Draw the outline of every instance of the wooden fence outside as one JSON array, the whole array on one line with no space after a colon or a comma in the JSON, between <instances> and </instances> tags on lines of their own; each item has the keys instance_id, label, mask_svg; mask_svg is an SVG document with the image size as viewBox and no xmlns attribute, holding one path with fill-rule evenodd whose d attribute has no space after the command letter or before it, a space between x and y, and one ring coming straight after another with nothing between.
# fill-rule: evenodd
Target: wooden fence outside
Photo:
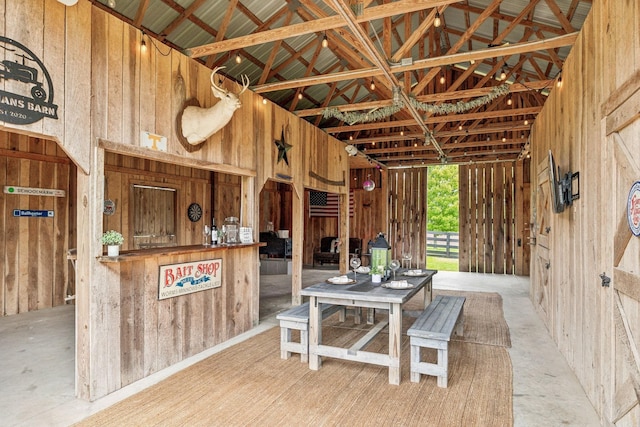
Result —
<instances>
[{"instance_id":1,"label":"wooden fence outside","mask_svg":"<svg viewBox=\"0 0 640 427\"><path fill-rule=\"evenodd\" d=\"M429 231L427 234L427 255L432 256L448 258L458 258L459 250L459 233L453 232Z\"/></svg>"}]
</instances>

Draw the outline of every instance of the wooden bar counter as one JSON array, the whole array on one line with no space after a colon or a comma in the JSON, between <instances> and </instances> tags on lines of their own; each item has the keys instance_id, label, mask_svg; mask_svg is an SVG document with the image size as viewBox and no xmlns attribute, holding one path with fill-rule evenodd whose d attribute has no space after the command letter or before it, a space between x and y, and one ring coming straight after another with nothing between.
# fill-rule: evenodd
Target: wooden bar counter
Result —
<instances>
[{"instance_id":1,"label":"wooden bar counter","mask_svg":"<svg viewBox=\"0 0 640 427\"><path fill-rule=\"evenodd\" d=\"M118 389L247 331L259 323L259 263L258 248L265 244L257 242L248 244L198 245L154 248L126 251L115 257L99 256L95 260L105 268L105 276L96 279L94 299L103 330L99 336L108 340L111 348L117 355L110 375L117 383ZM216 265L215 275L208 278L202 286L189 287L204 280L194 273L199 266ZM172 293L165 294L167 277L184 283L183 287ZM166 269L174 269L169 275Z\"/></svg>"}]
</instances>

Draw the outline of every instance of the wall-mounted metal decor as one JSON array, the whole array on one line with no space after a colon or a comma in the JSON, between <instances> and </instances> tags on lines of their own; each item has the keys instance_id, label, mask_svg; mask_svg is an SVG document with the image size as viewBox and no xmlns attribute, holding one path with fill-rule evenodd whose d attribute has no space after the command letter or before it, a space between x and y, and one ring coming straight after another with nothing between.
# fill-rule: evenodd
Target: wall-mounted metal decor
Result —
<instances>
[{"instance_id":1,"label":"wall-mounted metal decor","mask_svg":"<svg viewBox=\"0 0 640 427\"><path fill-rule=\"evenodd\" d=\"M636 236L640 236L640 181L636 181L631 187L628 197L627 206L627 215L629 226L633 235Z\"/></svg>"},{"instance_id":2,"label":"wall-mounted metal decor","mask_svg":"<svg viewBox=\"0 0 640 427\"><path fill-rule=\"evenodd\" d=\"M47 69L37 56L20 43L8 38L0 36L0 47L4 54L4 58L0 63L0 79L4 84L4 90L0 90L0 121L16 124L30 124L38 121L45 117L57 119L57 105L53 104L54 94L52 82ZM8 85L8 81L14 81L17 83Z\"/></svg>"}]
</instances>

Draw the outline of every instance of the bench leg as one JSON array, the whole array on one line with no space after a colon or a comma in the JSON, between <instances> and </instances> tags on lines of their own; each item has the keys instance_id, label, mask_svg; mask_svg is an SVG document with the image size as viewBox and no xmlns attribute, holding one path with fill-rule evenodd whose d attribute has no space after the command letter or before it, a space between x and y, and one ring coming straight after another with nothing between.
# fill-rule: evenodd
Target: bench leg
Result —
<instances>
[{"instance_id":1,"label":"bench leg","mask_svg":"<svg viewBox=\"0 0 640 427\"><path fill-rule=\"evenodd\" d=\"M438 387L447 388L448 372L448 346L443 349L438 349L438 366L445 372L442 374L437 376L437 383Z\"/></svg>"},{"instance_id":2,"label":"bench leg","mask_svg":"<svg viewBox=\"0 0 640 427\"><path fill-rule=\"evenodd\" d=\"M291 331L290 329L285 327L281 327L281 358L286 360L290 357L291 353L291 352L286 350L286 349L288 345L291 341Z\"/></svg>"},{"instance_id":3,"label":"bench leg","mask_svg":"<svg viewBox=\"0 0 640 427\"><path fill-rule=\"evenodd\" d=\"M301 362L306 363L308 363L309 347L309 339L308 330L301 330L300 333L301 355Z\"/></svg>"},{"instance_id":4,"label":"bench leg","mask_svg":"<svg viewBox=\"0 0 640 427\"><path fill-rule=\"evenodd\" d=\"M420 363L421 351L421 347L416 345L410 345L410 378L411 382L419 383L420 379L420 374L418 370L418 364Z\"/></svg>"}]
</instances>

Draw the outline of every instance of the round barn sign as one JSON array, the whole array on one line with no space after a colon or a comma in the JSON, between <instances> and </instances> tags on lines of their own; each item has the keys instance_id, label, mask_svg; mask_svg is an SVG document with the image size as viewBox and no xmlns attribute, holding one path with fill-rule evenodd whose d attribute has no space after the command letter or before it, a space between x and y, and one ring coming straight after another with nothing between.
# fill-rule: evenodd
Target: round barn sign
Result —
<instances>
[{"instance_id":1,"label":"round barn sign","mask_svg":"<svg viewBox=\"0 0 640 427\"><path fill-rule=\"evenodd\" d=\"M627 204L627 214L629 226L634 236L640 236L640 181L636 181L632 186L629 193Z\"/></svg>"}]
</instances>

